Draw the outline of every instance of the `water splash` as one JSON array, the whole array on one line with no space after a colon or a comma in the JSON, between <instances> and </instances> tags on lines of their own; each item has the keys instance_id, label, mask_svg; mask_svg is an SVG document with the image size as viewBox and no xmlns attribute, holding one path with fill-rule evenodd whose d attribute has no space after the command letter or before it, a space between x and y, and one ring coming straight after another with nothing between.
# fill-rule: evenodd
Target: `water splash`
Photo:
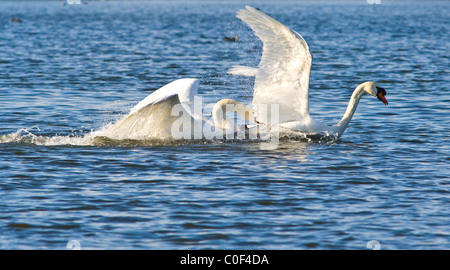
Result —
<instances>
[{"instance_id":1,"label":"water splash","mask_svg":"<svg viewBox=\"0 0 450 270\"><path fill-rule=\"evenodd\" d=\"M204 139L188 140L187 139L177 140L165 138L155 138L129 139L131 138L119 139L108 135L108 129L109 125L94 131L88 131L83 134L75 135L75 133L68 135L39 135L44 131L36 126L29 128L22 128L13 133L5 135L0 135L0 144L7 144L11 143L44 146L94 146L117 147L140 147L163 146L175 146L191 144L230 143L249 142L262 143L264 147L276 150L278 143L291 142L305 142L328 143L336 140L336 138L329 134L309 135L300 133L288 136L280 136L276 143L266 137L259 137L256 139L218 139L208 140Z\"/></svg>"},{"instance_id":2,"label":"water splash","mask_svg":"<svg viewBox=\"0 0 450 270\"><path fill-rule=\"evenodd\" d=\"M38 127L37 126L30 128L23 128L19 129L15 132L10 134L0 136L0 143L15 143L37 145L51 146L58 145L92 145L92 139L91 132L85 135L73 136L68 135L66 136L59 135L49 136L39 135L37 134L43 131Z\"/></svg>"}]
</instances>

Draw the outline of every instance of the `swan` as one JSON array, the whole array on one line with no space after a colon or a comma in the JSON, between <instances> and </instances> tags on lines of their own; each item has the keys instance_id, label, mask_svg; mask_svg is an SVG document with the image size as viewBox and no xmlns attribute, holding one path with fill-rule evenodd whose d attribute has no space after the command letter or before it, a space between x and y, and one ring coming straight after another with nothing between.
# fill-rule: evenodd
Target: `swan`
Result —
<instances>
[{"instance_id":1,"label":"swan","mask_svg":"<svg viewBox=\"0 0 450 270\"><path fill-rule=\"evenodd\" d=\"M308 98L308 92L311 66L313 59L306 42L301 35L271 17L252 7L246 5L245 9L238 10L237 17L246 23L263 42L263 50L260 62L257 68L244 66L233 66L227 72L234 75L255 76L252 104L256 112L256 120L271 126L271 114L276 113L279 131L286 135L299 134L311 135L326 134L339 138L344 132L353 116L360 100L366 93L376 97L386 105L389 103L386 99L386 90L373 81L365 82L357 86L352 95L346 110L341 120L333 126L329 126L314 119L309 115ZM279 104L279 111L270 110L262 112L257 107L261 104Z\"/></svg>"},{"instance_id":2,"label":"swan","mask_svg":"<svg viewBox=\"0 0 450 270\"><path fill-rule=\"evenodd\" d=\"M229 112L236 113L248 122L259 123L255 117L255 111L251 108L238 101L228 98L219 100L213 107L212 112L212 119L203 118L202 107L202 100L197 94L199 80L194 78L182 78L174 81L156 90L134 106L127 115L115 123L107 126L95 134L97 136L105 136L114 139L122 140L125 139L134 139L138 140L147 139L214 139L233 138L245 139L245 126L238 127L234 121L229 121L225 115Z\"/></svg>"}]
</instances>

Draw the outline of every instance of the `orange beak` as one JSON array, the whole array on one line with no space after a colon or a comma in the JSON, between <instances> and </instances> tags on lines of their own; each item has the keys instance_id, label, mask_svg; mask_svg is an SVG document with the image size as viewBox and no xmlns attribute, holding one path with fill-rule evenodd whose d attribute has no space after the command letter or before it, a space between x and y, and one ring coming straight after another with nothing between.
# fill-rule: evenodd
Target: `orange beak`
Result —
<instances>
[{"instance_id":1,"label":"orange beak","mask_svg":"<svg viewBox=\"0 0 450 270\"><path fill-rule=\"evenodd\" d=\"M388 102L384 95L383 96L380 92L380 94L378 94L378 99L382 101L385 105L388 105Z\"/></svg>"}]
</instances>

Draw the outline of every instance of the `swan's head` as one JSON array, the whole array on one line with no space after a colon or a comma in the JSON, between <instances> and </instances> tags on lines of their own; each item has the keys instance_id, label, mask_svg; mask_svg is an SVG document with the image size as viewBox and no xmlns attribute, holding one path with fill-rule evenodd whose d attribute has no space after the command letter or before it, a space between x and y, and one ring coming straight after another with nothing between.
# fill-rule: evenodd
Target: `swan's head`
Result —
<instances>
[{"instance_id":1,"label":"swan's head","mask_svg":"<svg viewBox=\"0 0 450 270\"><path fill-rule=\"evenodd\" d=\"M222 99L214 105L212 112L213 121L215 125L223 129L228 129L230 124L226 120L226 112L234 112L241 116L247 121L253 122L259 124L261 123L256 119L256 112L251 108L235 100L231 99Z\"/></svg>"},{"instance_id":2,"label":"swan's head","mask_svg":"<svg viewBox=\"0 0 450 270\"><path fill-rule=\"evenodd\" d=\"M387 94L386 90L383 88L378 86L375 82L370 81L362 84L361 85L364 91L380 100L381 101L386 105L388 105L388 102L386 98L385 97Z\"/></svg>"}]
</instances>

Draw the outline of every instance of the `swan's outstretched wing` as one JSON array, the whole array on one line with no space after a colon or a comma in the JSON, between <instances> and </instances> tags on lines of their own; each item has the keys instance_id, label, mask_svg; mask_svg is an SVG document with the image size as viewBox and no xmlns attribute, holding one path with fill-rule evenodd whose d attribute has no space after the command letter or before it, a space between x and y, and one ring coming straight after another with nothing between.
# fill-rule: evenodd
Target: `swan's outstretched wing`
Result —
<instances>
[{"instance_id":1,"label":"swan's outstretched wing","mask_svg":"<svg viewBox=\"0 0 450 270\"><path fill-rule=\"evenodd\" d=\"M247 5L246 8L239 11L237 16L252 28L255 33L263 42L263 51L261 60L256 73L254 89L253 105L258 109L258 104L279 104L280 122L296 121L301 120L309 116L308 103L308 93L310 73L312 61L312 57L307 44L301 36L284 25L267 15Z\"/></svg>"},{"instance_id":2,"label":"swan's outstretched wing","mask_svg":"<svg viewBox=\"0 0 450 270\"><path fill-rule=\"evenodd\" d=\"M129 115L136 113L143 108L156 104L169 98L174 96L178 96L180 103L184 106L186 106L186 110L190 110L195 96L197 94L198 84L199 83L198 79L188 78L183 79L179 79L168 84L162 87L151 94L141 101L131 109Z\"/></svg>"},{"instance_id":3,"label":"swan's outstretched wing","mask_svg":"<svg viewBox=\"0 0 450 270\"><path fill-rule=\"evenodd\" d=\"M131 109L130 113L113 125L106 128L100 135L106 136L115 139L150 139L154 138L165 139L172 137L171 130L173 123L182 115L197 119L202 116L194 115L193 101L198 89L198 79L180 79L168 84L157 90L148 96ZM177 114L173 115L172 109L178 104Z\"/></svg>"}]
</instances>

